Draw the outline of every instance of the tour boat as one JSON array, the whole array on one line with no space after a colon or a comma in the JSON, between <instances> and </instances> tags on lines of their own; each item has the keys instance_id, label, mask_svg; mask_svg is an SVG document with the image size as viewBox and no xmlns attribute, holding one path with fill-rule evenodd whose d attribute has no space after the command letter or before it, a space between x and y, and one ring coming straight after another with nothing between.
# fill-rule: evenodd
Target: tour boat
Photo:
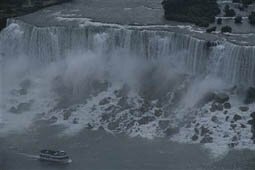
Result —
<instances>
[{"instance_id":1,"label":"tour boat","mask_svg":"<svg viewBox=\"0 0 255 170\"><path fill-rule=\"evenodd\" d=\"M69 157L65 151L61 151L47 150L41 150L40 152L39 159L43 161L47 161L61 163L71 163L72 161Z\"/></svg>"}]
</instances>

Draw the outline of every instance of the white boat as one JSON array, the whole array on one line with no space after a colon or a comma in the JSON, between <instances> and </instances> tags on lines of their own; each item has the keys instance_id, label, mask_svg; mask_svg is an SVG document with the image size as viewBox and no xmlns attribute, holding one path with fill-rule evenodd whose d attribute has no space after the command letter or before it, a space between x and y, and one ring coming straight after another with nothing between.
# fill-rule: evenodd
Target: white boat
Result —
<instances>
[{"instance_id":1,"label":"white boat","mask_svg":"<svg viewBox=\"0 0 255 170\"><path fill-rule=\"evenodd\" d=\"M39 160L46 161L61 163L71 163L72 161L69 157L65 151L61 151L47 150L42 150L40 151Z\"/></svg>"}]
</instances>

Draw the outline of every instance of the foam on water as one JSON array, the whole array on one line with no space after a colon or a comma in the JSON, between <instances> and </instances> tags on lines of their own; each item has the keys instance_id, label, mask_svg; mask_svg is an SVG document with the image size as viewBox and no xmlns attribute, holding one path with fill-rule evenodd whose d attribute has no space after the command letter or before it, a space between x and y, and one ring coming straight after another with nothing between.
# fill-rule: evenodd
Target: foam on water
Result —
<instances>
[{"instance_id":1,"label":"foam on water","mask_svg":"<svg viewBox=\"0 0 255 170\"><path fill-rule=\"evenodd\" d=\"M93 130L102 128L111 133L124 133L133 136L139 136L151 139L158 137L167 137L174 141L182 142L199 143L203 137L199 135L197 140L193 142L194 128L206 128L212 133L213 143L206 144L206 148L212 148L213 155L221 155L232 141L232 139L238 134L234 148L244 148L255 149L253 145L251 129L247 122L250 118L249 111L242 115L242 119L237 121L234 129L230 128L232 123L225 120L228 115L230 120L238 112L242 102L239 95L228 92L234 85L245 88L255 84L255 63L254 59L255 47L251 46L239 46L223 41L214 46L210 46L207 41L198 39L182 33L154 30L145 30L146 26L139 26L135 27L94 23L83 17L80 21L80 27L36 27L17 20L9 20L9 26L0 33L1 73L3 82L1 84L1 109L0 134L2 135L12 132L33 130L34 122L41 119L48 120L50 124L63 125L67 128L62 134L66 135L75 134L84 128L88 128ZM199 101L209 92L226 92L230 97L230 102L232 106L227 115L220 111L210 113L211 102L198 106ZM73 20L72 16L62 16L61 21ZM250 111L255 109L254 104L249 104ZM217 117L218 121L211 121L213 116ZM192 29L192 27L185 26L185 29ZM242 124L246 125L246 128L242 128Z\"/></svg>"}]
</instances>

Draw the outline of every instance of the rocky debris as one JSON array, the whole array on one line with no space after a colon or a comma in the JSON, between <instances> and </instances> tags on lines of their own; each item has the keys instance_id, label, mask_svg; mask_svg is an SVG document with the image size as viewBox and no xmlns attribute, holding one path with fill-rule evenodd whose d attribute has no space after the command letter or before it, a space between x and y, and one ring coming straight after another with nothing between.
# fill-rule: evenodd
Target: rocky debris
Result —
<instances>
[{"instance_id":1,"label":"rocky debris","mask_svg":"<svg viewBox=\"0 0 255 170\"><path fill-rule=\"evenodd\" d=\"M195 134L199 134L199 129L198 128L194 128Z\"/></svg>"},{"instance_id":2,"label":"rocky debris","mask_svg":"<svg viewBox=\"0 0 255 170\"><path fill-rule=\"evenodd\" d=\"M159 127L162 129L166 129L169 125L170 121L168 120L160 120L158 123Z\"/></svg>"},{"instance_id":3,"label":"rocky debris","mask_svg":"<svg viewBox=\"0 0 255 170\"><path fill-rule=\"evenodd\" d=\"M136 121L132 120L128 122L126 126L127 129L129 129L135 125Z\"/></svg>"},{"instance_id":4,"label":"rocky debris","mask_svg":"<svg viewBox=\"0 0 255 170\"><path fill-rule=\"evenodd\" d=\"M246 92L246 94L244 102L245 104L249 104L255 102L255 88L253 87L249 87Z\"/></svg>"},{"instance_id":5,"label":"rocky debris","mask_svg":"<svg viewBox=\"0 0 255 170\"><path fill-rule=\"evenodd\" d=\"M127 85L123 85L121 89L119 90L114 91L114 94L118 97L123 97L127 96L127 95L130 90L130 89Z\"/></svg>"},{"instance_id":6,"label":"rocky debris","mask_svg":"<svg viewBox=\"0 0 255 170\"><path fill-rule=\"evenodd\" d=\"M155 109L154 114L155 116L160 117L162 115L163 111L160 109Z\"/></svg>"},{"instance_id":7,"label":"rocky debris","mask_svg":"<svg viewBox=\"0 0 255 170\"><path fill-rule=\"evenodd\" d=\"M210 102L214 100L215 98L215 94L211 92L209 92L205 94L202 98L203 99L201 99L197 102L196 107L201 107Z\"/></svg>"},{"instance_id":8,"label":"rocky debris","mask_svg":"<svg viewBox=\"0 0 255 170\"><path fill-rule=\"evenodd\" d=\"M140 108L139 111L143 113L147 112L151 109L151 105L150 105L149 101L144 101L144 102Z\"/></svg>"},{"instance_id":9,"label":"rocky debris","mask_svg":"<svg viewBox=\"0 0 255 170\"><path fill-rule=\"evenodd\" d=\"M13 106L9 109L9 112L13 113L17 113L17 108Z\"/></svg>"},{"instance_id":10,"label":"rocky debris","mask_svg":"<svg viewBox=\"0 0 255 170\"><path fill-rule=\"evenodd\" d=\"M225 121L228 121L229 120L229 116L226 116Z\"/></svg>"},{"instance_id":11,"label":"rocky debris","mask_svg":"<svg viewBox=\"0 0 255 170\"><path fill-rule=\"evenodd\" d=\"M110 103L111 98L109 97L102 99L99 103L99 105L105 105Z\"/></svg>"},{"instance_id":12,"label":"rocky debris","mask_svg":"<svg viewBox=\"0 0 255 170\"><path fill-rule=\"evenodd\" d=\"M141 125L148 124L150 122L155 120L155 117L151 116L145 116L147 117L143 117L139 120L138 121L139 124Z\"/></svg>"},{"instance_id":13,"label":"rocky debris","mask_svg":"<svg viewBox=\"0 0 255 170\"><path fill-rule=\"evenodd\" d=\"M249 115L253 118L247 122L247 123L251 125L251 131L253 135L252 136L253 141L255 144L255 112L254 112Z\"/></svg>"},{"instance_id":14,"label":"rocky debris","mask_svg":"<svg viewBox=\"0 0 255 170\"><path fill-rule=\"evenodd\" d=\"M121 107L122 109L126 109L130 106L129 105L127 101L128 98L124 96L125 97L120 97L122 98L118 101L117 105Z\"/></svg>"},{"instance_id":15,"label":"rocky debris","mask_svg":"<svg viewBox=\"0 0 255 170\"><path fill-rule=\"evenodd\" d=\"M88 123L86 128L89 129L93 129L93 126L89 123Z\"/></svg>"},{"instance_id":16,"label":"rocky debris","mask_svg":"<svg viewBox=\"0 0 255 170\"><path fill-rule=\"evenodd\" d=\"M230 124L232 125L230 125L232 129L235 129L237 125L232 123Z\"/></svg>"},{"instance_id":17,"label":"rocky debris","mask_svg":"<svg viewBox=\"0 0 255 170\"><path fill-rule=\"evenodd\" d=\"M207 48L214 47L220 44L219 42L215 41L210 41L210 40L206 42L206 46L209 47Z\"/></svg>"},{"instance_id":18,"label":"rocky debris","mask_svg":"<svg viewBox=\"0 0 255 170\"><path fill-rule=\"evenodd\" d=\"M178 131L178 128L168 127L170 128L168 128L164 131L165 135L169 137L170 136L174 135L174 134L178 133L179 129Z\"/></svg>"},{"instance_id":19,"label":"rocky debris","mask_svg":"<svg viewBox=\"0 0 255 170\"><path fill-rule=\"evenodd\" d=\"M211 136L207 135L199 142L204 144L205 143L212 143L213 142L213 138Z\"/></svg>"},{"instance_id":20,"label":"rocky debris","mask_svg":"<svg viewBox=\"0 0 255 170\"><path fill-rule=\"evenodd\" d=\"M227 102L228 103L224 103L223 105L224 109L230 109L231 108L231 104Z\"/></svg>"},{"instance_id":21,"label":"rocky debris","mask_svg":"<svg viewBox=\"0 0 255 170\"><path fill-rule=\"evenodd\" d=\"M107 122L112 118L115 116L111 113L104 113L101 118L101 119L103 122Z\"/></svg>"},{"instance_id":22,"label":"rocky debris","mask_svg":"<svg viewBox=\"0 0 255 170\"><path fill-rule=\"evenodd\" d=\"M54 123L57 122L58 118L56 116L52 116L49 120L50 123Z\"/></svg>"},{"instance_id":23,"label":"rocky debris","mask_svg":"<svg viewBox=\"0 0 255 170\"><path fill-rule=\"evenodd\" d=\"M213 103L211 106L210 111L212 112L219 111L223 111L223 105L220 103Z\"/></svg>"},{"instance_id":24,"label":"rocky debris","mask_svg":"<svg viewBox=\"0 0 255 170\"><path fill-rule=\"evenodd\" d=\"M219 93L215 95L215 100L214 98L215 102L223 104L224 103L228 101L229 100L229 96L227 94L223 93Z\"/></svg>"},{"instance_id":25,"label":"rocky debris","mask_svg":"<svg viewBox=\"0 0 255 170\"><path fill-rule=\"evenodd\" d=\"M109 130L114 130L118 128L119 126L119 122L110 122L107 127L108 127Z\"/></svg>"},{"instance_id":26,"label":"rocky debris","mask_svg":"<svg viewBox=\"0 0 255 170\"><path fill-rule=\"evenodd\" d=\"M64 110L63 115L63 120L68 120L71 115L71 111L69 110Z\"/></svg>"},{"instance_id":27,"label":"rocky debris","mask_svg":"<svg viewBox=\"0 0 255 170\"><path fill-rule=\"evenodd\" d=\"M254 125L255 127L255 120L253 119L249 120L248 120L247 124L252 125Z\"/></svg>"},{"instance_id":28,"label":"rocky debris","mask_svg":"<svg viewBox=\"0 0 255 170\"><path fill-rule=\"evenodd\" d=\"M228 144L229 148L233 148L238 145L238 137L237 136L233 136L232 138L232 142Z\"/></svg>"},{"instance_id":29,"label":"rocky debris","mask_svg":"<svg viewBox=\"0 0 255 170\"><path fill-rule=\"evenodd\" d=\"M211 120L212 122L217 123L218 121L218 120L217 116L212 116Z\"/></svg>"},{"instance_id":30,"label":"rocky debris","mask_svg":"<svg viewBox=\"0 0 255 170\"><path fill-rule=\"evenodd\" d=\"M14 106L9 109L10 112L13 113L22 113L30 110L31 104L32 103L21 103L16 107L14 107Z\"/></svg>"},{"instance_id":31,"label":"rocky debris","mask_svg":"<svg viewBox=\"0 0 255 170\"><path fill-rule=\"evenodd\" d=\"M242 117L240 115L236 114L235 114L233 118L234 121L237 121L242 119Z\"/></svg>"},{"instance_id":32,"label":"rocky debris","mask_svg":"<svg viewBox=\"0 0 255 170\"><path fill-rule=\"evenodd\" d=\"M240 106L239 109L240 110L243 112L245 112L249 110L249 107L245 106Z\"/></svg>"},{"instance_id":33,"label":"rocky debris","mask_svg":"<svg viewBox=\"0 0 255 170\"><path fill-rule=\"evenodd\" d=\"M251 116L254 120L255 118L255 112L253 112L250 114L250 118Z\"/></svg>"},{"instance_id":34,"label":"rocky debris","mask_svg":"<svg viewBox=\"0 0 255 170\"><path fill-rule=\"evenodd\" d=\"M228 144L229 149L230 148L234 148L238 143L232 142Z\"/></svg>"},{"instance_id":35,"label":"rocky debris","mask_svg":"<svg viewBox=\"0 0 255 170\"><path fill-rule=\"evenodd\" d=\"M246 125L242 124L240 124L241 128L246 128Z\"/></svg>"},{"instance_id":36,"label":"rocky debris","mask_svg":"<svg viewBox=\"0 0 255 170\"><path fill-rule=\"evenodd\" d=\"M200 129L201 129L201 134L199 135L204 136L210 133L209 129L204 127L203 125Z\"/></svg>"},{"instance_id":37,"label":"rocky debris","mask_svg":"<svg viewBox=\"0 0 255 170\"><path fill-rule=\"evenodd\" d=\"M79 122L79 118L74 118L72 123L74 124L78 124Z\"/></svg>"},{"instance_id":38,"label":"rocky debris","mask_svg":"<svg viewBox=\"0 0 255 170\"><path fill-rule=\"evenodd\" d=\"M197 141L198 140L198 136L195 134L191 137L192 141Z\"/></svg>"},{"instance_id":39,"label":"rocky debris","mask_svg":"<svg viewBox=\"0 0 255 170\"><path fill-rule=\"evenodd\" d=\"M89 91L92 96L95 96L99 93L103 91L106 91L109 86L108 82L106 81L93 80L90 82L91 86L89 87Z\"/></svg>"}]
</instances>

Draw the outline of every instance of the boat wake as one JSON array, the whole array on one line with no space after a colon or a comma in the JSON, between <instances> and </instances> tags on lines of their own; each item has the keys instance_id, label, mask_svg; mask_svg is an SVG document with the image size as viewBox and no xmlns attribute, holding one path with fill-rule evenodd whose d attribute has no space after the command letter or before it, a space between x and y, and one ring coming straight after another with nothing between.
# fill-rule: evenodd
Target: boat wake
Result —
<instances>
[{"instance_id":1,"label":"boat wake","mask_svg":"<svg viewBox=\"0 0 255 170\"><path fill-rule=\"evenodd\" d=\"M33 160L38 160L40 157L37 155L30 154L24 153L16 153L19 155L29 158Z\"/></svg>"}]
</instances>

